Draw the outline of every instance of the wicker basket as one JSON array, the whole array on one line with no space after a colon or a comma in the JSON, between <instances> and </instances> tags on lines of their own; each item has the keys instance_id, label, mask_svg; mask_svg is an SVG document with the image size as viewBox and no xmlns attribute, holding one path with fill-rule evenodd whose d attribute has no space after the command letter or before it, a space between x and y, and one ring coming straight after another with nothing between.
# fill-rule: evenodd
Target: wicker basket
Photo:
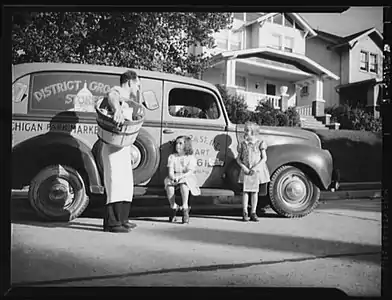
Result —
<instances>
[{"instance_id":1,"label":"wicker basket","mask_svg":"<svg viewBox=\"0 0 392 300\"><path fill-rule=\"evenodd\" d=\"M97 101L96 108L97 116L96 120L98 125L98 137L104 142L111 145L119 147L123 147L128 146L134 143L136 139L140 129L143 124L145 116L145 112L144 107L140 104L133 101L127 99L126 103L134 110L132 115L133 119L137 116L137 120L130 120L126 119L123 125L119 126L116 125L113 120L113 114L109 112L107 98L104 98Z\"/></svg>"}]
</instances>

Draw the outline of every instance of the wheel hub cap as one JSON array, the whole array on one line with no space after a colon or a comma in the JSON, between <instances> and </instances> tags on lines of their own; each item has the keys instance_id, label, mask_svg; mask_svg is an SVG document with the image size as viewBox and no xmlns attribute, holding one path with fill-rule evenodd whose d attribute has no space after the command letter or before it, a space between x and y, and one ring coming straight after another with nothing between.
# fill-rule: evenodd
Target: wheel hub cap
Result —
<instances>
[{"instance_id":1,"label":"wheel hub cap","mask_svg":"<svg viewBox=\"0 0 392 300\"><path fill-rule=\"evenodd\" d=\"M299 180L295 180L295 179L291 181L286 185L285 193L288 201L293 201L293 202L301 200L305 195L306 188L303 182Z\"/></svg>"},{"instance_id":2,"label":"wheel hub cap","mask_svg":"<svg viewBox=\"0 0 392 300\"><path fill-rule=\"evenodd\" d=\"M72 202L72 193L70 189L69 183L65 180L58 178L57 178L50 187L49 190L49 199L53 204L58 205L66 205Z\"/></svg>"}]
</instances>

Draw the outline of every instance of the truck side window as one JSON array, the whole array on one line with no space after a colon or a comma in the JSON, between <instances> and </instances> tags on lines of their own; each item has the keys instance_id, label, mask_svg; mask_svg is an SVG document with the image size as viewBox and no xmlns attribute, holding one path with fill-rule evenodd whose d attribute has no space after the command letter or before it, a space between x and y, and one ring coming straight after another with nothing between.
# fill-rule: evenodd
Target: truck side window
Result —
<instances>
[{"instance_id":1,"label":"truck side window","mask_svg":"<svg viewBox=\"0 0 392 300\"><path fill-rule=\"evenodd\" d=\"M220 116L218 108L215 97L211 94L206 92L196 90L179 88L175 88L170 91L169 96L169 113L171 116L187 118L210 119L218 119Z\"/></svg>"}]
</instances>

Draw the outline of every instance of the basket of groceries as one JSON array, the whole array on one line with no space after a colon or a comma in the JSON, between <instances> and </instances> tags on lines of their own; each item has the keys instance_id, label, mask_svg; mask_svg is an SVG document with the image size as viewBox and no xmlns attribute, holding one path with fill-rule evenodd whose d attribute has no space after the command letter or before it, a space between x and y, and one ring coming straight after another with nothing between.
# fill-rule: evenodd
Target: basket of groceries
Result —
<instances>
[{"instance_id":1,"label":"basket of groceries","mask_svg":"<svg viewBox=\"0 0 392 300\"><path fill-rule=\"evenodd\" d=\"M145 116L145 110L143 105L128 99L122 101L122 110L125 120L123 124L119 125L116 124L113 119L114 113L108 103L107 97L97 100L96 108L97 116L96 120L98 125L98 137L104 142L113 146L122 147L128 146L134 143L143 124Z\"/></svg>"}]
</instances>

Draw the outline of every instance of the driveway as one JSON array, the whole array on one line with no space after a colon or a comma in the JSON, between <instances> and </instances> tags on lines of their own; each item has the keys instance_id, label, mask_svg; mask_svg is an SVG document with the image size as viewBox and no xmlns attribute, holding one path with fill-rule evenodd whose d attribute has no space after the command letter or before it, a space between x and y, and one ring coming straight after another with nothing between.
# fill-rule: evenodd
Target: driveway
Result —
<instances>
[{"instance_id":1,"label":"driveway","mask_svg":"<svg viewBox=\"0 0 392 300\"><path fill-rule=\"evenodd\" d=\"M139 226L128 234L103 233L101 227L100 210L93 211L67 224L43 223L35 220L28 209L12 208L12 282L14 286L224 286L247 287L330 287L337 288L352 296L381 296L381 200L362 200L335 201L323 203L310 215L301 219L291 219L279 218L270 210L260 218L260 223L244 223L240 221L240 207L218 206L207 211L202 209L194 210L189 225L167 223L164 209L134 208L133 221Z\"/></svg>"}]
</instances>

